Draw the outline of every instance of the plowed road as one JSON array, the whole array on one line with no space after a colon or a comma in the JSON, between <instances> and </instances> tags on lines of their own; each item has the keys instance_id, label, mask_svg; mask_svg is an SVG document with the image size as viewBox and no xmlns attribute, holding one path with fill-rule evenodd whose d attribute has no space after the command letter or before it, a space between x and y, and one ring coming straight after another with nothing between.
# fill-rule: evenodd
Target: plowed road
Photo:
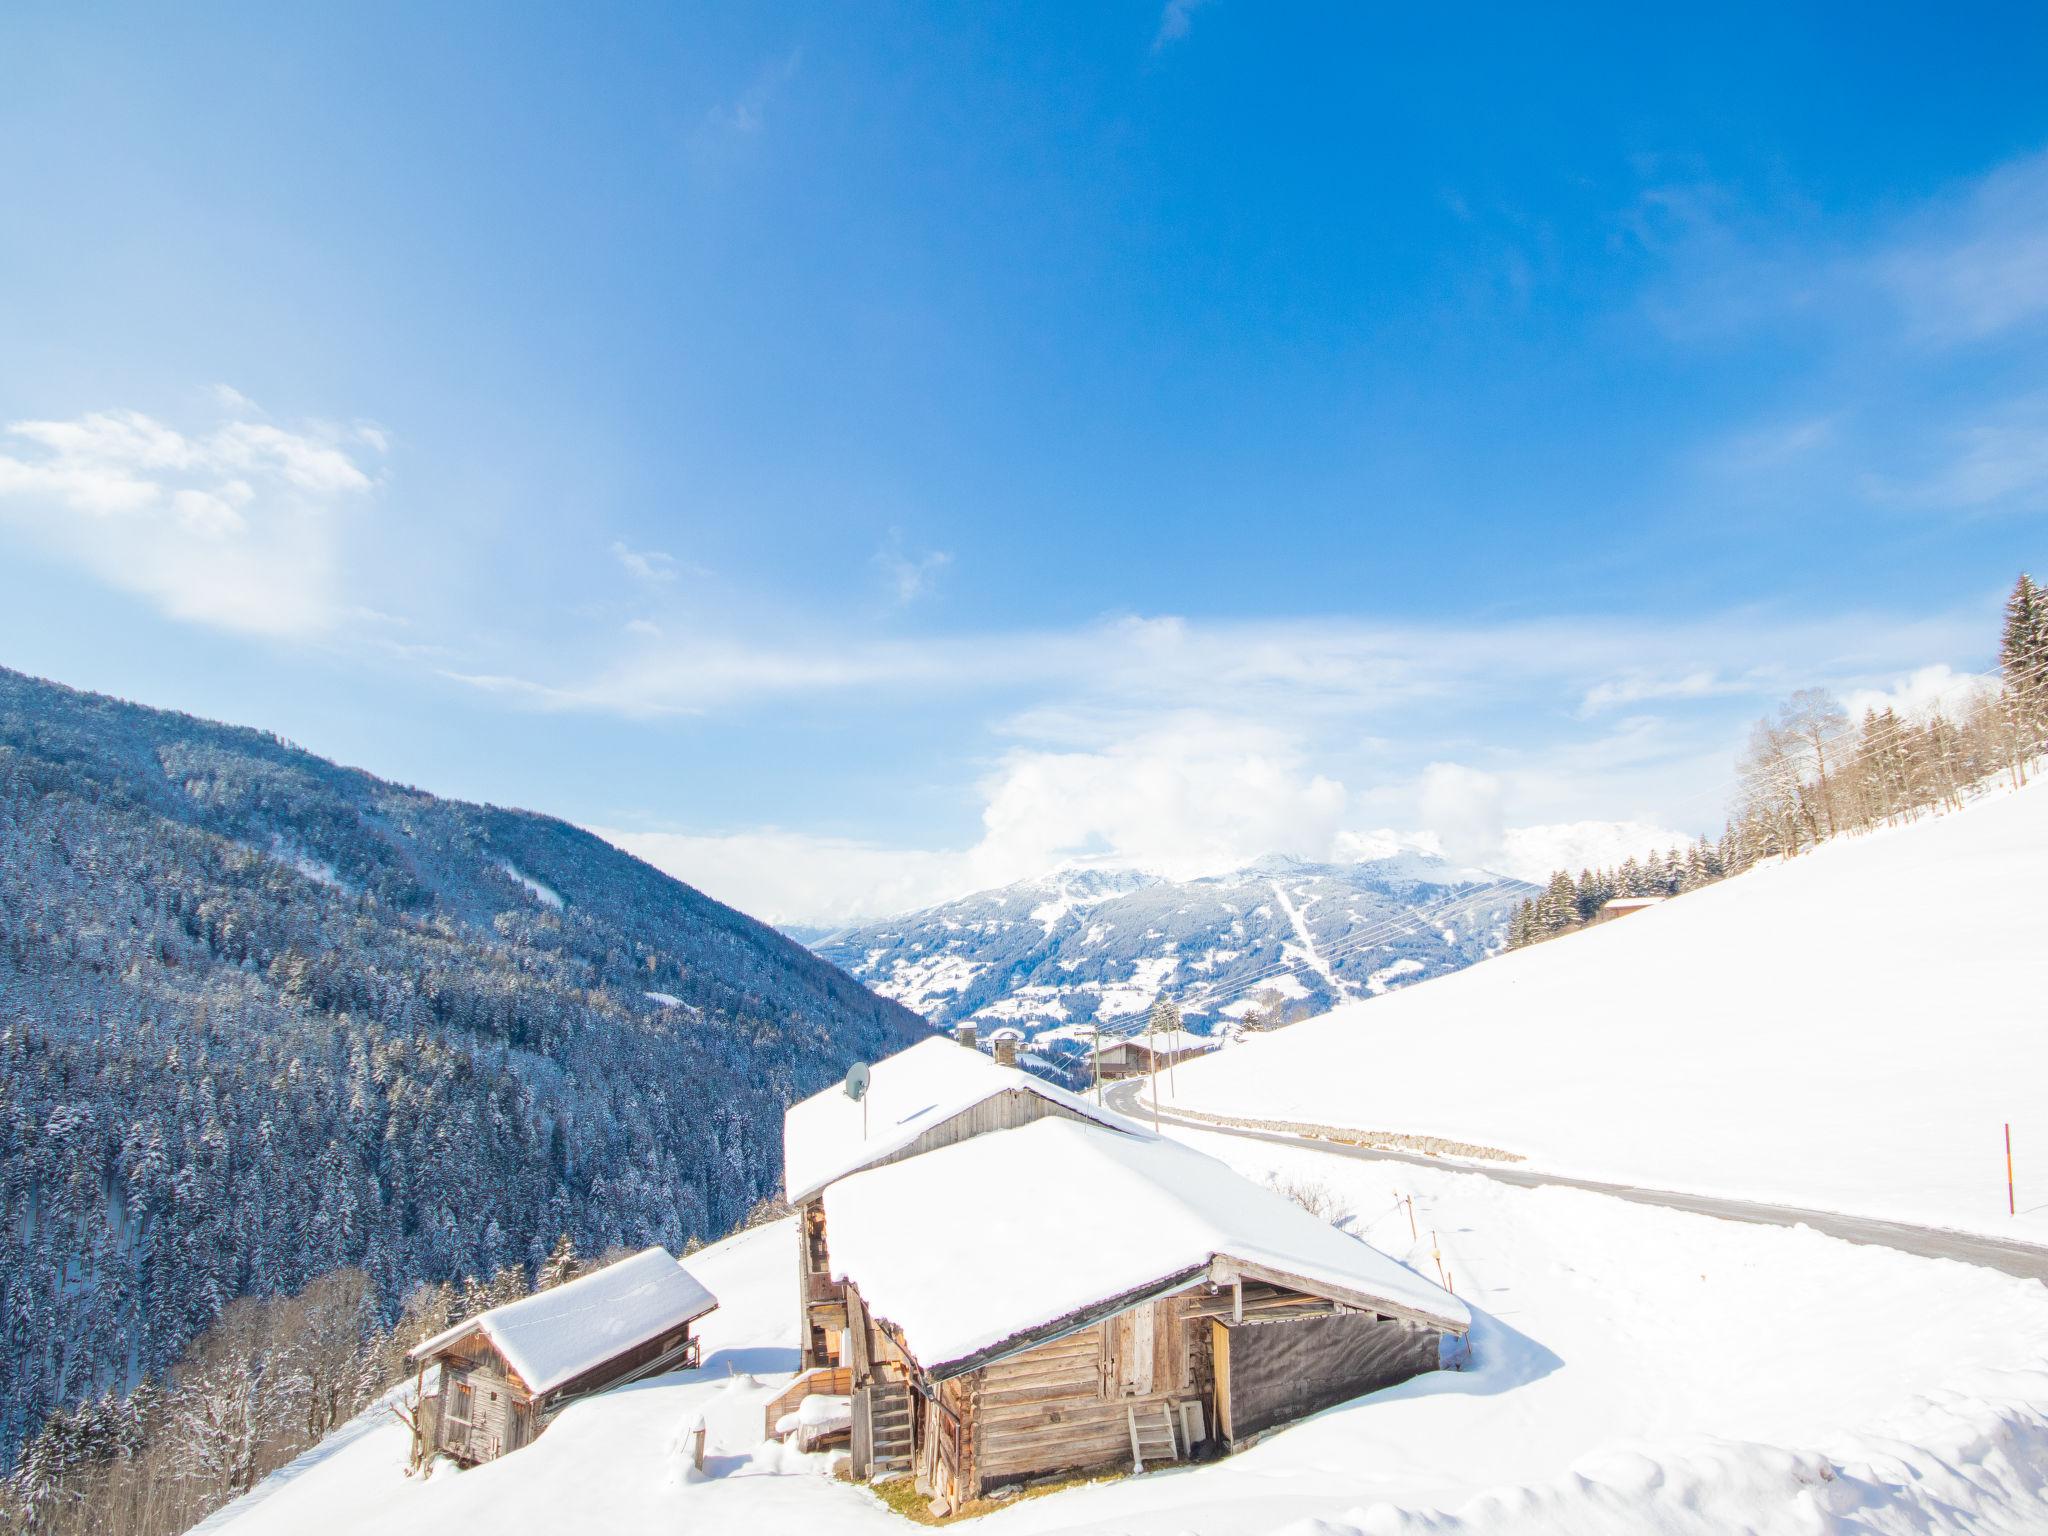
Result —
<instances>
[{"instance_id":1,"label":"plowed road","mask_svg":"<svg viewBox=\"0 0 2048 1536\"><path fill-rule=\"evenodd\" d=\"M1277 1132L1196 1121L1160 1111L1161 1124L1366 1160L1383 1160L1472 1173L1522 1188L1556 1184L1622 1199L1736 1221L1787 1226L1803 1225L1846 1241L1888 1247L1923 1256L1977 1264L2022 1277L2048 1281L2048 1248L2033 1244L1859 1216L1576 1178L1519 1167L1433 1157L1418 1153L1350 1145ZM1150 1121L1151 1105L1140 1101L1140 1082L1131 1080L1111 1086L1105 1094L1111 1106L1137 1120Z\"/></svg>"}]
</instances>

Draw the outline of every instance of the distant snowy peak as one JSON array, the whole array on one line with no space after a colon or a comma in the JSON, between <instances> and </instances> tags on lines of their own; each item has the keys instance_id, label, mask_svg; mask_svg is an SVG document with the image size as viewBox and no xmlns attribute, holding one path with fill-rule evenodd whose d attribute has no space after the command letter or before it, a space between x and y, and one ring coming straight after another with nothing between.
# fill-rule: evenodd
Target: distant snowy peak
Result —
<instances>
[{"instance_id":1,"label":"distant snowy peak","mask_svg":"<svg viewBox=\"0 0 2048 1536\"><path fill-rule=\"evenodd\" d=\"M1193 1029L1214 1034L1245 1019L1319 1011L1460 968L1499 949L1512 906L1535 888L1489 871L1459 867L1425 850L1399 847L1356 862L1318 863L1276 854L1225 874L1182 880L1137 870L1074 865L908 915L842 930L812 946L878 991L944 1026L966 1020L1017 1025L1044 1046L1077 1043L1100 1027L1130 1025L1163 996L1179 1004Z\"/></svg>"}]
</instances>

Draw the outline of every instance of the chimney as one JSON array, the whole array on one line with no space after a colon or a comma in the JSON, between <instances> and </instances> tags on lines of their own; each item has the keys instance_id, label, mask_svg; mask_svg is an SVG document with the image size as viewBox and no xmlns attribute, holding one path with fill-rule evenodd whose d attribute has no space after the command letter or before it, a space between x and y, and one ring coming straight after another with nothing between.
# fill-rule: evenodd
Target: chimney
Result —
<instances>
[{"instance_id":1,"label":"chimney","mask_svg":"<svg viewBox=\"0 0 2048 1536\"><path fill-rule=\"evenodd\" d=\"M969 1049L977 1049L977 1032L975 1024L970 1021L964 1021L956 1026L956 1037L959 1043Z\"/></svg>"},{"instance_id":2,"label":"chimney","mask_svg":"<svg viewBox=\"0 0 2048 1536\"><path fill-rule=\"evenodd\" d=\"M1014 1033L1003 1031L991 1036L995 1060L998 1065L1012 1067L1017 1066L1017 1051L1019 1040Z\"/></svg>"}]
</instances>

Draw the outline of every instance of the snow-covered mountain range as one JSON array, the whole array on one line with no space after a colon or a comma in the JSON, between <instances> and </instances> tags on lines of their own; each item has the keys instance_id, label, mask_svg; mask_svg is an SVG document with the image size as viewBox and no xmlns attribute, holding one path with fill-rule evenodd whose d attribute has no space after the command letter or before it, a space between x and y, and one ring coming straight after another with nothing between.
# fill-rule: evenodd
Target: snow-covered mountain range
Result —
<instances>
[{"instance_id":1,"label":"snow-covered mountain range","mask_svg":"<svg viewBox=\"0 0 2048 1536\"><path fill-rule=\"evenodd\" d=\"M811 947L878 991L940 1024L1014 1025L1039 1042L1085 1037L1095 1027L1135 1021L1161 994L1176 1001L1192 1029L1211 1034L1254 1012L1302 1016L1467 966L1502 947L1506 918L1535 887L1488 871L1459 867L1431 854L1411 852L1354 863L1321 865L1274 855L1230 874L1182 881L1131 870L1072 867L905 915L814 938Z\"/></svg>"}]
</instances>

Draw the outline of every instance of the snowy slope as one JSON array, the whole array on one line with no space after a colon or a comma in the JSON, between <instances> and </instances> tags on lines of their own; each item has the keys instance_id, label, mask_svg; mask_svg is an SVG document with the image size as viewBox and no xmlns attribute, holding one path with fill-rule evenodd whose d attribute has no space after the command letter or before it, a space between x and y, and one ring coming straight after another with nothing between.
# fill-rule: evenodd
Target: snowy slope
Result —
<instances>
[{"instance_id":1,"label":"snowy slope","mask_svg":"<svg viewBox=\"0 0 2048 1536\"><path fill-rule=\"evenodd\" d=\"M1530 948L1364 1006L1349 1006L1176 1072L1180 1104L1249 1117L1443 1136L1504 1149L1557 1171L2048 1240L2048 843L2048 785L1988 794L1963 812L1831 843L1788 864L1763 867L1647 912ZM2013 1125L2021 1214L2008 1217L2002 1125Z\"/></svg>"},{"instance_id":2,"label":"snowy slope","mask_svg":"<svg viewBox=\"0 0 2048 1536\"><path fill-rule=\"evenodd\" d=\"M1703 1535L1726 1532L2022 1532L2048 1529L2048 1289L1990 1271L1843 1244L1807 1231L1725 1223L1562 1189L1512 1190L1457 1171L1378 1165L1197 1135L1197 1145L1256 1176L1275 1171L1324 1182L1357 1213L1351 1228L1381 1249L1432 1273L1431 1231L1475 1316L1473 1369L1432 1375L1324 1413L1209 1467L1172 1469L1024 1501L966 1525L1000 1536L1059 1531L1215 1536L1313 1530L1321 1536ZM761 1409L781 1378L794 1361L793 1228L787 1221L736 1237L689 1260L722 1304L705 1322L706 1366L572 1406L536 1445L475 1471L406 1479L403 1431L373 1419L349 1429L207 1525L235 1536L434 1536L450 1530L543 1533L862 1536L911 1530L860 1489L829 1479L825 1460L760 1447ZM683 1427L701 1412L710 1430L706 1481L687 1480L673 1448ZM1421 1237L1413 1242L1397 1194L1412 1194Z\"/></svg>"},{"instance_id":3,"label":"snowy slope","mask_svg":"<svg viewBox=\"0 0 2048 1536\"><path fill-rule=\"evenodd\" d=\"M1460 968L1499 948L1511 907L1535 888L1486 871L1462 868L1422 852L1351 863L1319 865L1274 855L1226 876L1180 881L1129 871L1070 869L812 941L814 949L872 987L942 1025L972 1017L984 1027L1013 1023L1040 1040L1138 1018L1163 994L1180 1001L1194 1028L1210 1032L1256 1005L1266 987L1307 1014ZM1459 904L1435 921L1428 916L1448 904ZM1484 893L1467 906L1459 898Z\"/></svg>"}]
</instances>

